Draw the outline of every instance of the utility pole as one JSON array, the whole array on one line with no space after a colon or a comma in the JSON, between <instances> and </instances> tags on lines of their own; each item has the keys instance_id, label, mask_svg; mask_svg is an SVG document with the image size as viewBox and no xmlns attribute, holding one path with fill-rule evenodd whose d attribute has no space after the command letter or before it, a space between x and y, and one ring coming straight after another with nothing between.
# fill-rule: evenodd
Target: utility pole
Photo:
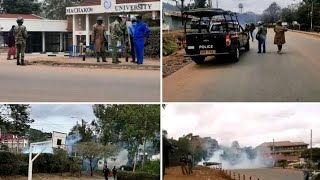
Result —
<instances>
[{"instance_id":1,"label":"utility pole","mask_svg":"<svg viewBox=\"0 0 320 180\"><path fill-rule=\"evenodd\" d=\"M216 7L219 8L219 4L218 6L219 3L218 0L216 0Z\"/></svg>"},{"instance_id":2,"label":"utility pole","mask_svg":"<svg viewBox=\"0 0 320 180\"><path fill-rule=\"evenodd\" d=\"M311 13L311 31L313 31L313 12L314 0L312 0Z\"/></svg>"},{"instance_id":3,"label":"utility pole","mask_svg":"<svg viewBox=\"0 0 320 180\"><path fill-rule=\"evenodd\" d=\"M275 142L273 137L273 147L272 152L273 162L275 159ZM273 163L273 165L274 165L274 164Z\"/></svg>"},{"instance_id":4,"label":"utility pole","mask_svg":"<svg viewBox=\"0 0 320 180\"><path fill-rule=\"evenodd\" d=\"M311 128L310 135L310 163L312 163L312 130Z\"/></svg>"}]
</instances>

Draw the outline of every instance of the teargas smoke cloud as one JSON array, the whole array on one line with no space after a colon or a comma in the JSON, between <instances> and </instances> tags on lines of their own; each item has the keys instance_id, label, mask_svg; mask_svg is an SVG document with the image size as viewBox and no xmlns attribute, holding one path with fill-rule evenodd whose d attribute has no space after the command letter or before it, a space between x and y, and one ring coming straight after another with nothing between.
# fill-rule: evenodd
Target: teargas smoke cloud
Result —
<instances>
[{"instance_id":1,"label":"teargas smoke cloud","mask_svg":"<svg viewBox=\"0 0 320 180\"><path fill-rule=\"evenodd\" d=\"M74 147L74 143L75 144L81 140L82 138L80 134L81 133L77 133L67 136L66 143L67 152L70 154L71 153L72 153Z\"/></svg>"},{"instance_id":2,"label":"teargas smoke cloud","mask_svg":"<svg viewBox=\"0 0 320 180\"><path fill-rule=\"evenodd\" d=\"M203 165L204 162L210 162L214 162L221 163L223 169L254 169L261 168L272 167L274 161L273 160L270 150L265 148L259 148L251 149L250 151L246 151L245 148L223 147L221 147L215 151L214 152L212 157L208 157L205 161L204 160L198 163L198 165Z\"/></svg>"},{"instance_id":3,"label":"teargas smoke cloud","mask_svg":"<svg viewBox=\"0 0 320 180\"><path fill-rule=\"evenodd\" d=\"M124 150L120 151L118 155L114 158L116 159L110 158L107 159L107 163L109 168L113 168L115 166L118 168L123 165L127 165L128 161L128 152L127 150Z\"/></svg>"}]
</instances>

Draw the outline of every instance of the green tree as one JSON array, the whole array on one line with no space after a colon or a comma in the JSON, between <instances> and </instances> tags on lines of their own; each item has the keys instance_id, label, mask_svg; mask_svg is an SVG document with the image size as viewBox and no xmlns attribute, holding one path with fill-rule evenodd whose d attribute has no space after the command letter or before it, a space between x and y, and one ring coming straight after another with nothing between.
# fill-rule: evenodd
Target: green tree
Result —
<instances>
[{"instance_id":1,"label":"green tree","mask_svg":"<svg viewBox=\"0 0 320 180\"><path fill-rule=\"evenodd\" d=\"M287 8L283 8L281 12L281 20L285 22L291 23L296 20L295 13L293 9Z\"/></svg>"},{"instance_id":2,"label":"green tree","mask_svg":"<svg viewBox=\"0 0 320 180\"><path fill-rule=\"evenodd\" d=\"M82 142L75 145L75 151L76 151L78 155L82 156L83 159L87 159L89 160L90 170L91 176L93 176L93 170L96 168L98 160L104 158L115 156L118 151L118 148L114 145L110 145L112 144L106 145L106 146L99 143L93 142Z\"/></svg>"},{"instance_id":3,"label":"green tree","mask_svg":"<svg viewBox=\"0 0 320 180\"><path fill-rule=\"evenodd\" d=\"M69 133L68 135L80 134L81 138L80 142L85 142L94 140L93 139L93 132L84 120L82 118L81 124L78 124L74 126L73 127Z\"/></svg>"},{"instance_id":4,"label":"green tree","mask_svg":"<svg viewBox=\"0 0 320 180\"><path fill-rule=\"evenodd\" d=\"M39 130L35 129L31 129L33 128L29 129L28 134L27 132L27 136L29 143L31 143L45 141L47 140L47 137L51 137L51 133L45 133Z\"/></svg>"},{"instance_id":5,"label":"green tree","mask_svg":"<svg viewBox=\"0 0 320 180\"><path fill-rule=\"evenodd\" d=\"M128 150L130 154L134 154L135 158L137 156L139 145L146 145L146 142L153 141L157 140L157 134L160 130L160 105L95 105L93 107L95 116L98 118L98 123L101 129L102 141L105 144L111 143L115 144L121 142L123 142L128 145ZM134 164L134 171L135 169L136 161ZM145 151L145 148L142 149Z\"/></svg>"},{"instance_id":6,"label":"green tree","mask_svg":"<svg viewBox=\"0 0 320 180\"><path fill-rule=\"evenodd\" d=\"M0 6L2 7L2 11L5 13L22 14L40 14L41 10L41 3L40 3L36 0L3 0L2 2L1 0Z\"/></svg>"},{"instance_id":7,"label":"green tree","mask_svg":"<svg viewBox=\"0 0 320 180\"><path fill-rule=\"evenodd\" d=\"M273 2L268 8L264 10L262 16L262 20L266 23L274 23L280 19L281 7L275 2Z\"/></svg>"},{"instance_id":8,"label":"green tree","mask_svg":"<svg viewBox=\"0 0 320 180\"><path fill-rule=\"evenodd\" d=\"M42 6L43 7L43 11L45 15L46 18L51 19L58 20L62 20L67 18L66 13L66 7L70 7L79 5L83 0L45 0Z\"/></svg>"}]
</instances>

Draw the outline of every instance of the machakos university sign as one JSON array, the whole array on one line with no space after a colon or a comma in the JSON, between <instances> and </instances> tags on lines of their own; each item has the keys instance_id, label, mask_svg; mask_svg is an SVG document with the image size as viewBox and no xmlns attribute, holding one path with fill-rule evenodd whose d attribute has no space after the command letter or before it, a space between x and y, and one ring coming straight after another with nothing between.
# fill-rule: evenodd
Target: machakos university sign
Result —
<instances>
[{"instance_id":1,"label":"machakos university sign","mask_svg":"<svg viewBox=\"0 0 320 180\"><path fill-rule=\"evenodd\" d=\"M67 8L66 11L67 14L77 14L86 13L90 13L94 12L94 9L91 7L75 7L70 8Z\"/></svg>"},{"instance_id":2,"label":"machakos university sign","mask_svg":"<svg viewBox=\"0 0 320 180\"><path fill-rule=\"evenodd\" d=\"M152 8L152 4L132 4L128 5L124 4L119 4L121 5L117 5L115 6L115 10L116 12L127 11L138 11L151 10Z\"/></svg>"}]
</instances>

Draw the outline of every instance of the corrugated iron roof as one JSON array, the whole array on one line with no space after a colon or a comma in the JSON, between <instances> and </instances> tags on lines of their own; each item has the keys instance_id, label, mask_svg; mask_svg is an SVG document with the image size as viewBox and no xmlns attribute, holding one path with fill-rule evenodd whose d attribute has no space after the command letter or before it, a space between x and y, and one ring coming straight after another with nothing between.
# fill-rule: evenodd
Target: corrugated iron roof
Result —
<instances>
[{"instance_id":1,"label":"corrugated iron roof","mask_svg":"<svg viewBox=\"0 0 320 180\"><path fill-rule=\"evenodd\" d=\"M274 144L274 146L278 147L289 146L302 146L309 145L303 142L298 142L282 141L275 141ZM273 142L266 142L260 145L258 146L273 146Z\"/></svg>"}]
</instances>

